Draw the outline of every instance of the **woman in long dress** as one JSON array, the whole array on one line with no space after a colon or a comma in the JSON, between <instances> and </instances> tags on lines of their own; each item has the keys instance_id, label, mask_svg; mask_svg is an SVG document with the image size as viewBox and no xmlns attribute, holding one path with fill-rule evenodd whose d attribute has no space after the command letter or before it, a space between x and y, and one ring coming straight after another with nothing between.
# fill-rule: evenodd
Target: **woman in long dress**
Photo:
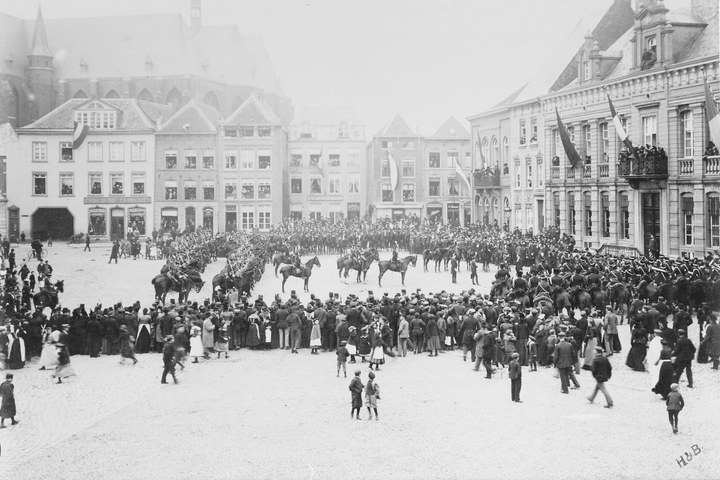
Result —
<instances>
[{"instance_id":1,"label":"woman in long dress","mask_svg":"<svg viewBox=\"0 0 720 480\"><path fill-rule=\"evenodd\" d=\"M321 341L321 334L318 319L313 320L313 324L310 337L310 342L311 354L318 354L318 349L322 346Z\"/></svg>"},{"instance_id":2,"label":"woman in long dress","mask_svg":"<svg viewBox=\"0 0 720 480\"><path fill-rule=\"evenodd\" d=\"M24 339L20 337L15 333L8 333L9 342L8 347L7 367L10 369L22 369L25 365L25 344Z\"/></svg>"},{"instance_id":3,"label":"woman in long dress","mask_svg":"<svg viewBox=\"0 0 720 480\"><path fill-rule=\"evenodd\" d=\"M626 359L626 365L636 371L640 372L645 371L644 363L647 353L647 332L640 322L635 322L631 334L631 348Z\"/></svg>"},{"instance_id":4,"label":"woman in long dress","mask_svg":"<svg viewBox=\"0 0 720 480\"><path fill-rule=\"evenodd\" d=\"M370 356L370 363L369 367L372 371L374 364L377 370L380 370L379 366L385 363L384 355L383 342L380 330L376 329L371 331L371 344L372 348Z\"/></svg>"},{"instance_id":5,"label":"woman in long dress","mask_svg":"<svg viewBox=\"0 0 720 480\"><path fill-rule=\"evenodd\" d=\"M57 363L58 352L55 344L59 341L60 333L58 330L53 331L49 326L45 328L43 336L43 347L41 353L39 364L40 364L40 370L46 370L44 369L54 368Z\"/></svg>"},{"instance_id":6,"label":"woman in long dress","mask_svg":"<svg viewBox=\"0 0 720 480\"><path fill-rule=\"evenodd\" d=\"M430 352L429 357L437 356L440 348L439 331L435 317L435 315L430 315L426 327L425 331L426 341L426 349Z\"/></svg>"},{"instance_id":7,"label":"woman in long dress","mask_svg":"<svg viewBox=\"0 0 720 480\"><path fill-rule=\"evenodd\" d=\"M659 329L655 329L654 334L648 344L647 357L647 368L651 375L651 381L653 381L657 378L660 367L660 357L663 346L661 342L663 338L659 335L663 332Z\"/></svg>"},{"instance_id":8,"label":"woman in long dress","mask_svg":"<svg viewBox=\"0 0 720 480\"><path fill-rule=\"evenodd\" d=\"M585 340L586 342L584 360L582 369L592 371L592 366L594 359L596 355L595 348L597 345L597 334L598 330L595 324L594 319L591 319L587 329L586 330L586 335Z\"/></svg>"},{"instance_id":9,"label":"woman in long dress","mask_svg":"<svg viewBox=\"0 0 720 480\"><path fill-rule=\"evenodd\" d=\"M652 379L658 379L652 391L656 394L660 394L664 401L670 391L670 386L675 382L675 369L671 359L671 354L668 348L660 353L660 367L658 371L658 376Z\"/></svg>"},{"instance_id":10,"label":"woman in long dress","mask_svg":"<svg viewBox=\"0 0 720 480\"><path fill-rule=\"evenodd\" d=\"M70 357L68 348L65 344L60 342L55 344L58 351L58 362L52 375L55 378L57 378L57 384L62 384L62 379L76 375L70 363Z\"/></svg>"},{"instance_id":11,"label":"woman in long dress","mask_svg":"<svg viewBox=\"0 0 720 480\"><path fill-rule=\"evenodd\" d=\"M137 338L135 344L135 352L140 354L149 352L150 347L151 329L150 327L151 317L148 313L148 309L144 308L143 313L138 319L138 325Z\"/></svg>"}]
</instances>

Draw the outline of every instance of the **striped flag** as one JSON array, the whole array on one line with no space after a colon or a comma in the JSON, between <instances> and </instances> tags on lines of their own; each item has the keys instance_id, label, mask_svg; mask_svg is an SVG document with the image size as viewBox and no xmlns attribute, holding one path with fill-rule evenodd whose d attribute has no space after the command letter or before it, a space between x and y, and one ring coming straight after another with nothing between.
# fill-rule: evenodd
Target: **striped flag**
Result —
<instances>
[{"instance_id":1,"label":"striped flag","mask_svg":"<svg viewBox=\"0 0 720 480\"><path fill-rule=\"evenodd\" d=\"M394 191L396 188L398 180L398 166L394 158L391 154L389 150L386 150L387 154L387 158L389 163L390 175L392 190Z\"/></svg>"},{"instance_id":2,"label":"striped flag","mask_svg":"<svg viewBox=\"0 0 720 480\"><path fill-rule=\"evenodd\" d=\"M617 134L623 142L628 149L632 152L633 156L637 158L637 153L621 120L615 109L610 97L607 95L613 123L615 127Z\"/></svg>"},{"instance_id":3,"label":"striped flag","mask_svg":"<svg viewBox=\"0 0 720 480\"><path fill-rule=\"evenodd\" d=\"M455 169L456 173L461 177L467 187L468 191L468 192L472 192L472 189L469 181L461 167L459 162L459 158L457 155L455 158L454 156Z\"/></svg>"},{"instance_id":4,"label":"striped flag","mask_svg":"<svg viewBox=\"0 0 720 480\"><path fill-rule=\"evenodd\" d=\"M568 132L566 128L562 122L558 111L556 107L556 114L558 126L558 129L565 152L573 168L577 168L583 164L583 161L574 146L571 140Z\"/></svg>"},{"instance_id":5,"label":"striped flag","mask_svg":"<svg viewBox=\"0 0 720 480\"><path fill-rule=\"evenodd\" d=\"M73 140L72 149L76 149L80 147L88 133L89 129L88 125L79 123L75 121L73 131Z\"/></svg>"},{"instance_id":6,"label":"striped flag","mask_svg":"<svg viewBox=\"0 0 720 480\"><path fill-rule=\"evenodd\" d=\"M710 136L715 145L720 145L720 114L718 113L718 109L712 93L709 88L707 81L705 81L705 108L710 132Z\"/></svg>"}]
</instances>

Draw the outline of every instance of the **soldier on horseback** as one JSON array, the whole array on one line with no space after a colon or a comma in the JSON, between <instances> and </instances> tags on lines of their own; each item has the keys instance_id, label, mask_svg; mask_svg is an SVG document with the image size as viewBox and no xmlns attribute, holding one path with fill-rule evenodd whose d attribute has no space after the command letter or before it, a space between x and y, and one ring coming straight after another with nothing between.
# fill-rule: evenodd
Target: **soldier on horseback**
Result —
<instances>
[{"instance_id":1,"label":"soldier on horseback","mask_svg":"<svg viewBox=\"0 0 720 480\"><path fill-rule=\"evenodd\" d=\"M395 268L399 268L398 248L398 244L396 240L393 246L393 249L391 262L391 266L394 266Z\"/></svg>"}]
</instances>

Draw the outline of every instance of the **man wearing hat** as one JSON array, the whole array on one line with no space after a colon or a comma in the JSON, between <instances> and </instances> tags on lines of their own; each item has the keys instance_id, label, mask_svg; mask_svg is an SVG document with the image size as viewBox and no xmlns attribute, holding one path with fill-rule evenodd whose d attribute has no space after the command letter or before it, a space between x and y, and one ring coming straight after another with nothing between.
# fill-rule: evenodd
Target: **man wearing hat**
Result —
<instances>
[{"instance_id":1,"label":"man wearing hat","mask_svg":"<svg viewBox=\"0 0 720 480\"><path fill-rule=\"evenodd\" d=\"M592 374L597 383L592 393L588 398L588 400L592 404L599 390L605 395L606 402L605 408L613 408L613 401L604 384L611 378L612 371L612 367L607 357L603 355L603 349L600 345L595 347L595 357L592 364Z\"/></svg>"},{"instance_id":2,"label":"man wearing hat","mask_svg":"<svg viewBox=\"0 0 720 480\"><path fill-rule=\"evenodd\" d=\"M565 332L560 332L558 336L559 340L555 347L553 355L555 366L558 369L561 381L561 392L568 395L569 382L569 378L572 373L572 369L577 361L577 354L571 343L567 342Z\"/></svg>"},{"instance_id":3,"label":"man wearing hat","mask_svg":"<svg viewBox=\"0 0 720 480\"><path fill-rule=\"evenodd\" d=\"M675 367L676 373L675 382L678 383L684 370L687 374L688 388L693 388L693 378L691 366L696 350L696 348L690 339L688 338L684 329L679 329L678 332L679 338L673 351L673 356L676 357Z\"/></svg>"},{"instance_id":4,"label":"man wearing hat","mask_svg":"<svg viewBox=\"0 0 720 480\"><path fill-rule=\"evenodd\" d=\"M365 386L362 382L360 376L362 371L358 370L355 370L355 375L351 382L349 386L349 390L351 391L351 419L354 418L360 420L359 413L363 403L362 397L362 393Z\"/></svg>"},{"instance_id":5,"label":"man wearing hat","mask_svg":"<svg viewBox=\"0 0 720 480\"><path fill-rule=\"evenodd\" d=\"M168 374L172 376L174 383L178 383L175 373L175 347L173 342L174 338L171 334L164 337L163 358L164 368L161 380L161 384L166 384L168 383L166 379Z\"/></svg>"}]
</instances>

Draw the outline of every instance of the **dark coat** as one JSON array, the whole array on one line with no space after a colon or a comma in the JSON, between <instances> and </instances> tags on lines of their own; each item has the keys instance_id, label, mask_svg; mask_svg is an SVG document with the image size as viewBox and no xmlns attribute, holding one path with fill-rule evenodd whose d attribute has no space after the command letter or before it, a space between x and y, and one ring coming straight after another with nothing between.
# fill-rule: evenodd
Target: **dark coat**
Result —
<instances>
[{"instance_id":1,"label":"dark coat","mask_svg":"<svg viewBox=\"0 0 720 480\"><path fill-rule=\"evenodd\" d=\"M602 355L598 355L593 359L592 370L592 374L596 381L601 383L610 380L612 373L612 366L607 357Z\"/></svg>"},{"instance_id":2,"label":"dark coat","mask_svg":"<svg viewBox=\"0 0 720 480\"><path fill-rule=\"evenodd\" d=\"M509 365L509 377L511 380L520 379L522 375L520 362L516 360L512 360Z\"/></svg>"},{"instance_id":3,"label":"dark coat","mask_svg":"<svg viewBox=\"0 0 720 480\"><path fill-rule=\"evenodd\" d=\"M573 366L574 362L573 363L574 350L572 344L566 341L560 342L555 346L554 355L554 359L556 368L568 368Z\"/></svg>"},{"instance_id":4,"label":"dark coat","mask_svg":"<svg viewBox=\"0 0 720 480\"><path fill-rule=\"evenodd\" d=\"M690 339L683 335L677 342L673 353L677 358L677 363L682 363L692 361L696 352L696 348Z\"/></svg>"}]
</instances>

